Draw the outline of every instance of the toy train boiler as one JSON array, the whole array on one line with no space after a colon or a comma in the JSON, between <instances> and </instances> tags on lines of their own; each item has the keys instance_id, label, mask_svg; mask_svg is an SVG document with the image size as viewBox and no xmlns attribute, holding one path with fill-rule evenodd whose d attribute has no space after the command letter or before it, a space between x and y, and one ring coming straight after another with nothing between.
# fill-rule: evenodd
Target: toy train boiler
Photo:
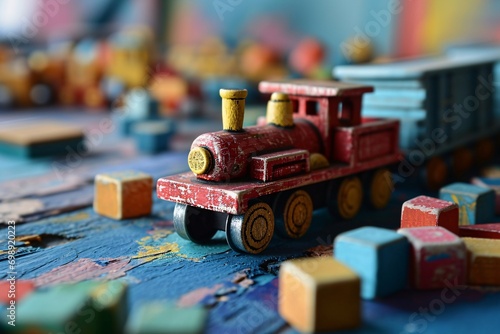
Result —
<instances>
[{"instance_id":1,"label":"toy train boiler","mask_svg":"<svg viewBox=\"0 0 500 334\"><path fill-rule=\"evenodd\" d=\"M200 135L193 143L188 158L188 163L192 172L161 178L157 184L158 198L177 203L174 210L174 224L179 236L197 243L208 242L219 229L225 231L228 244L236 251L259 254L269 245L275 229L284 236L298 238L304 235L311 223L313 210L326 206L343 219L353 218L360 209L363 197L362 179L368 184L366 197L374 208L382 208L388 203L392 188L389 171L385 167L398 162L400 155L398 146L399 122L394 120L362 119L360 114L362 94L373 91L371 87L330 81L316 82L298 80L290 82L260 82L259 91L272 96L268 103L266 120L255 126L242 129L246 90L220 90L223 108L223 131Z\"/></svg>"}]
</instances>

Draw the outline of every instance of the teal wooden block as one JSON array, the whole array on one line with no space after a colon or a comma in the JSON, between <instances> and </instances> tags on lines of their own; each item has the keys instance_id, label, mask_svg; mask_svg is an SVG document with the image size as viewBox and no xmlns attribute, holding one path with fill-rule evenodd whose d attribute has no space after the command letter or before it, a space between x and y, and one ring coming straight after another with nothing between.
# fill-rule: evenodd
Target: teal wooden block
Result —
<instances>
[{"instance_id":1,"label":"teal wooden block","mask_svg":"<svg viewBox=\"0 0 500 334\"><path fill-rule=\"evenodd\" d=\"M122 333L127 313L126 292L126 286L119 281L105 282L88 281L75 284L65 284L49 288L37 290L19 302L15 327L5 328L9 332L13 333L40 332L47 332L62 333L73 332L102 334L107 333Z\"/></svg>"},{"instance_id":2,"label":"teal wooden block","mask_svg":"<svg viewBox=\"0 0 500 334\"><path fill-rule=\"evenodd\" d=\"M178 308L167 303L157 302L148 304L144 304L135 312L130 317L126 329L126 334L192 334L203 333L207 317L207 311L200 306L185 308Z\"/></svg>"},{"instance_id":3,"label":"teal wooden block","mask_svg":"<svg viewBox=\"0 0 500 334\"><path fill-rule=\"evenodd\" d=\"M386 229L374 227L363 227L337 235L334 244L334 257L352 269L360 276L362 281L361 290L361 297L365 299L370 299L387 296L400 290L406 286L408 280L409 258L409 244L406 238L394 231Z\"/></svg>"},{"instance_id":4,"label":"teal wooden block","mask_svg":"<svg viewBox=\"0 0 500 334\"><path fill-rule=\"evenodd\" d=\"M469 225L485 223L490 223L494 221L495 207L495 203L496 199L494 190L466 183L453 183L440 189L440 198L455 203L459 206L459 225Z\"/></svg>"},{"instance_id":5,"label":"teal wooden block","mask_svg":"<svg viewBox=\"0 0 500 334\"><path fill-rule=\"evenodd\" d=\"M156 121L147 121L137 122L132 129L132 133L135 140L137 149L142 153L151 154L156 154L168 150L171 138L175 132L175 123L170 120L158 120Z\"/></svg>"}]
</instances>

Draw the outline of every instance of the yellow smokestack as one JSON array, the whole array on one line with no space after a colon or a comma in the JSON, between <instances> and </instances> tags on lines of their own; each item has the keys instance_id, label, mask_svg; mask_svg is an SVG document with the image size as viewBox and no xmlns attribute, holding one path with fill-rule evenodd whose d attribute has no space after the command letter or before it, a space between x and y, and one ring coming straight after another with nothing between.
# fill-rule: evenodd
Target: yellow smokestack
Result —
<instances>
[{"instance_id":1,"label":"yellow smokestack","mask_svg":"<svg viewBox=\"0 0 500 334\"><path fill-rule=\"evenodd\" d=\"M245 106L245 99L248 93L246 89L220 89L220 95L222 99L222 111L223 129L229 131L240 131L243 129L243 125Z\"/></svg>"}]
</instances>

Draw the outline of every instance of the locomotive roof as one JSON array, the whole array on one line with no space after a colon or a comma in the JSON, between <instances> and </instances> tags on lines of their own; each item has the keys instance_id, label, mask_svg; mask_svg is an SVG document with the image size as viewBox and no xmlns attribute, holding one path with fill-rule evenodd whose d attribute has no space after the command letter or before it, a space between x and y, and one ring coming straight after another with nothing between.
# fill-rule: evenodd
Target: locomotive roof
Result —
<instances>
[{"instance_id":1,"label":"locomotive roof","mask_svg":"<svg viewBox=\"0 0 500 334\"><path fill-rule=\"evenodd\" d=\"M259 83L259 91L262 93L269 93L280 92L292 95L327 97L335 96L358 95L373 91L373 87L365 85L346 83L347 82L329 81L292 80L287 81L263 81Z\"/></svg>"}]
</instances>

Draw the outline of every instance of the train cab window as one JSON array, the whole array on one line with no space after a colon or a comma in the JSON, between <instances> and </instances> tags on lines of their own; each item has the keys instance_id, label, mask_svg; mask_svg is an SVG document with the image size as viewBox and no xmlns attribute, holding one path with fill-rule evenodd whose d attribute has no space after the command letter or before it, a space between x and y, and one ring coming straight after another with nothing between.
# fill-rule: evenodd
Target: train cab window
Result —
<instances>
[{"instance_id":1,"label":"train cab window","mask_svg":"<svg viewBox=\"0 0 500 334\"><path fill-rule=\"evenodd\" d=\"M339 124L342 126L350 126L352 122L352 104L347 101L343 101L338 104L338 114Z\"/></svg>"},{"instance_id":2,"label":"train cab window","mask_svg":"<svg viewBox=\"0 0 500 334\"><path fill-rule=\"evenodd\" d=\"M299 112L299 101L295 99L292 99L291 97L292 109L293 113L295 113L295 114Z\"/></svg>"},{"instance_id":3,"label":"train cab window","mask_svg":"<svg viewBox=\"0 0 500 334\"><path fill-rule=\"evenodd\" d=\"M320 106L318 101L311 100L307 100L306 103L305 107L306 115L318 115Z\"/></svg>"}]
</instances>

